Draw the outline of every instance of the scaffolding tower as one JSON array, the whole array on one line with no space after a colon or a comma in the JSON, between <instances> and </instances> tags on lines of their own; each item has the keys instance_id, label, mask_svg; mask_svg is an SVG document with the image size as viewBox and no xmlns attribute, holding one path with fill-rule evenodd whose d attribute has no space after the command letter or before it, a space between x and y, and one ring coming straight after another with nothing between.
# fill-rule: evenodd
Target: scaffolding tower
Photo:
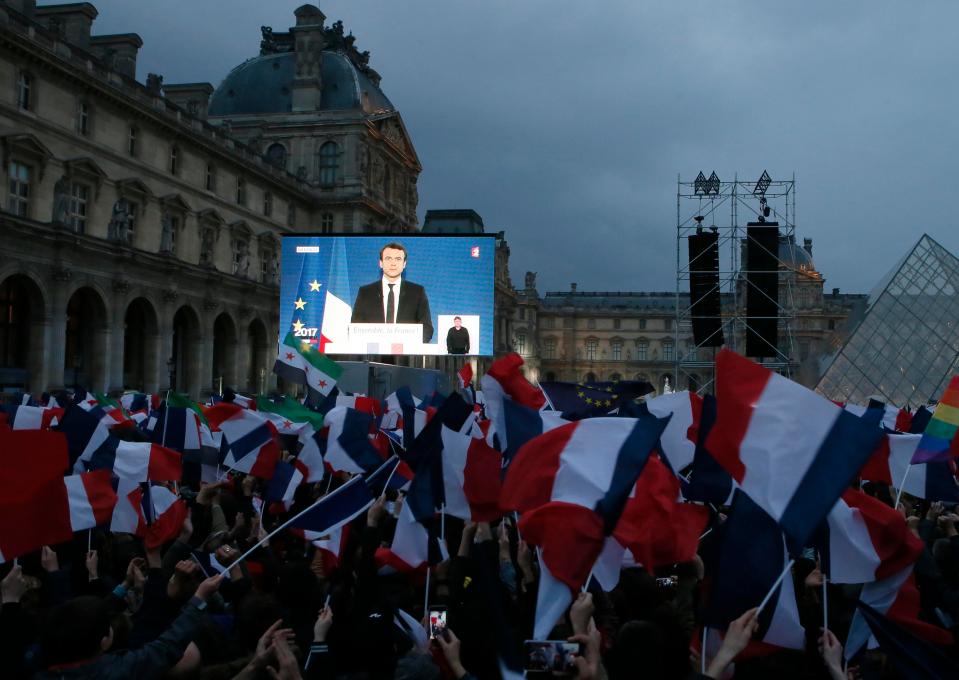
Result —
<instances>
[{"instance_id":1,"label":"scaffolding tower","mask_svg":"<svg viewBox=\"0 0 959 680\"><path fill-rule=\"evenodd\" d=\"M720 348L708 346L704 339L698 345L693 338L690 285L692 267L689 261L689 237L697 233L697 229L711 229L717 233L719 254L718 281L720 300L718 319L724 336L724 347L744 354L749 323L746 314L746 297L748 285L745 268L745 253L748 223L767 221L779 224L779 250L775 253L779 283L776 311L778 334L775 356L758 360L766 367L789 377L797 367L794 357L792 332L794 309L793 277L783 255L795 241L795 221L796 209L795 176L788 180L772 180L765 170L758 181L739 180L737 174L732 181L721 181L714 171L708 179L701 171L695 181L684 181L680 175L677 180L677 270L674 333L676 351L674 377L676 390L689 389L701 393L712 392L715 379L715 355ZM769 209L768 218L763 215L761 198Z\"/></svg>"}]
</instances>

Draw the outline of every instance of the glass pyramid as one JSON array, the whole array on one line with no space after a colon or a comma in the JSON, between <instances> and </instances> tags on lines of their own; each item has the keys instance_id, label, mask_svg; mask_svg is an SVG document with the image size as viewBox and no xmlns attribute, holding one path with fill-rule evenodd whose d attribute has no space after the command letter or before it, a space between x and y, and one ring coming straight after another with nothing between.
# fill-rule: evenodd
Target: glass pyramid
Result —
<instances>
[{"instance_id":1,"label":"glass pyramid","mask_svg":"<svg viewBox=\"0 0 959 680\"><path fill-rule=\"evenodd\" d=\"M926 234L880 282L870 294L864 316L839 351L825 360L828 364L815 390L833 400L867 404L869 397L879 397L890 405L915 408L941 396L951 375L959 371L959 259Z\"/></svg>"}]
</instances>

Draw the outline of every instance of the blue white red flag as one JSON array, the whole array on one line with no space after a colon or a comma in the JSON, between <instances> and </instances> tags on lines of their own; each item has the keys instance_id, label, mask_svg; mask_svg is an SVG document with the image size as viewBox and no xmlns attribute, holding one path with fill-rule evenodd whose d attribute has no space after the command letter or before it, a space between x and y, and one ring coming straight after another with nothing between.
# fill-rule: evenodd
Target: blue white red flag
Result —
<instances>
[{"instance_id":1,"label":"blue white red flag","mask_svg":"<svg viewBox=\"0 0 959 680\"><path fill-rule=\"evenodd\" d=\"M830 511L843 491L857 475L881 439L883 431L864 418L860 418L807 389L729 350L722 350L716 359L717 417L705 446L751 498L778 522L796 549L800 549Z\"/></svg>"}]
</instances>

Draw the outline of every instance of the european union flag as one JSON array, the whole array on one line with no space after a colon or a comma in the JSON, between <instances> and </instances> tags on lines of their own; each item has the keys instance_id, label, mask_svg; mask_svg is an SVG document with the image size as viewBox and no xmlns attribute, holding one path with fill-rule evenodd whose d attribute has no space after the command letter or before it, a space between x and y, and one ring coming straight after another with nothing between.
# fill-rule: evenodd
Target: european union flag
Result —
<instances>
[{"instance_id":1,"label":"european union flag","mask_svg":"<svg viewBox=\"0 0 959 680\"><path fill-rule=\"evenodd\" d=\"M540 386L554 410L562 412L563 419L574 420L607 415L611 411L618 408L621 402L627 402L655 391L653 386L645 381L609 381L607 382L573 383L567 382L541 382Z\"/></svg>"}]
</instances>

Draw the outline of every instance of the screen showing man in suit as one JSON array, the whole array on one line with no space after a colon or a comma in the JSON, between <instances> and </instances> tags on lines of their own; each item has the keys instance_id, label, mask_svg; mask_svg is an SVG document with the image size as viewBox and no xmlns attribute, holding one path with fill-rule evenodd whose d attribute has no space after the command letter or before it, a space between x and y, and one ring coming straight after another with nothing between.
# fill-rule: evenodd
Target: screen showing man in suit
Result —
<instances>
[{"instance_id":1,"label":"screen showing man in suit","mask_svg":"<svg viewBox=\"0 0 959 680\"><path fill-rule=\"evenodd\" d=\"M433 333L429 301L423 286L401 278L407 264L408 254L406 249L400 242L391 242L381 248L379 258L379 266L382 271L381 280L360 287L352 308L351 323L413 323L422 325L423 342L427 343L431 340Z\"/></svg>"},{"instance_id":2,"label":"screen showing man in suit","mask_svg":"<svg viewBox=\"0 0 959 680\"><path fill-rule=\"evenodd\" d=\"M287 235L283 237L280 276L279 343L288 348L296 344L310 345L318 352L333 355L436 355L459 354L490 357L493 353L494 313L494 266L496 254L496 236L481 234L434 235L406 234L321 235Z\"/></svg>"}]
</instances>

